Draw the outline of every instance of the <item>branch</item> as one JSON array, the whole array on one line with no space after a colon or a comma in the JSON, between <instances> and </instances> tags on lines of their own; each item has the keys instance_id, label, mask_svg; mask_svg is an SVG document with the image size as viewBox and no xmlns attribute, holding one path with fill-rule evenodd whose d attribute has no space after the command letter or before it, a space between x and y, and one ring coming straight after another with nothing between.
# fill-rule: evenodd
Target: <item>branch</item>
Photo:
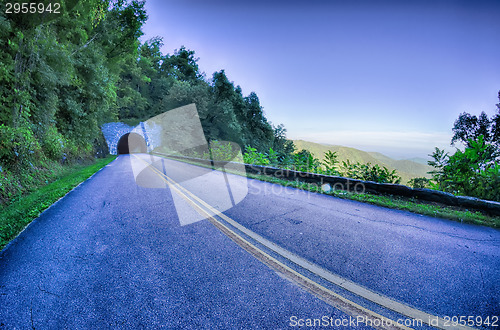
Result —
<instances>
[{"instance_id":1,"label":"branch","mask_svg":"<svg viewBox=\"0 0 500 330\"><path fill-rule=\"evenodd\" d=\"M71 55L74 55L75 53L80 51L88 46L98 35L98 33L96 33L93 37L82 46L76 50L71 53Z\"/></svg>"}]
</instances>

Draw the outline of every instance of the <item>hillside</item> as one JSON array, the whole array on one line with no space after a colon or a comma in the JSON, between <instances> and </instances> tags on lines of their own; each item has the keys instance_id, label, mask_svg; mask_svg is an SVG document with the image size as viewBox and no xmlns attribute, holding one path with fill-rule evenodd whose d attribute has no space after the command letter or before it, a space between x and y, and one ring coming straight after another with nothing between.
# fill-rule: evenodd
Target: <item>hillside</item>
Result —
<instances>
[{"instance_id":1,"label":"hillside","mask_svg":"<svg viewBox=\"0 0 500 330\"><path fill-rule=\"evenodd\" d=\"M428 159L423 158L419 157L414 157L412 158L406 159L417 163L418 163L422 164L427 165Z\"/></svg>"},{"instance_id":2,"label":"hillside","mask_svg":"<svg viewBox=\"0 0 500 330\"><path fill-rule=\"evenodd\" d=\"M418 161L408 159L406 160L396 160L377 152L368 152L353 148L337 145L326 145L300 140L293 140L298 150L305 149L309 151L317 158L322 160L325 152L329 150L333 152L337 152L339 162L348 160L352 163L358 162L365 163L377 164L380 166L384 166L391 170L395 169L402 178L402 184L406 183L411 179L417 177L431 177L427 172L432 170L433 168L425 164L423 164L421 159Z\"/></svg>"}]
</instances>

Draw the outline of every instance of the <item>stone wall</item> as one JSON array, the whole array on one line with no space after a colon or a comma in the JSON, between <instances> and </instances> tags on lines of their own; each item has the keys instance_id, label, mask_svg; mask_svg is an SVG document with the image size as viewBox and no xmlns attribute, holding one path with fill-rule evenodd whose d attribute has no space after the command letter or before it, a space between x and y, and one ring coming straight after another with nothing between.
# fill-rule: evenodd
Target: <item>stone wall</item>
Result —
<instances>
[{"instance_id":1,"label":"stone wall","mask_svg":"<svg viewBox=\"0 0 500 330\"><path fill-rule=\"evenodd\" d=\"M500 203L466 196L458 196L445 192L435 190L427 189L412 188L404 185L396 184L378 183L370 181L365 181L336 176L332 176L289 170L266 166L244 164L247 173L262 174L290 180L296 180L319 185L329 185L329 188L378 194L382 194L415 198L425 201L436 202L446 205L463 207L468 209L484 211L492 215L500 216ZM171 158L182 160L183 159L210 166L225 166L228 162L212 162L208 160L180 156L162 155Z\"/></svg>"},{"instance_id":2,"label":"stone wall","mask_svg":"<svg viewBox=\"0 0 500 330\"><path fill-rule=\"evenodd\" d=\"M127 133L129 133L135 128L125 124L121 122L113 122L111 123L107 123L102 125L101 129L104 136L108 145L109 151L110 154L115 155L117 154L117 145L120 137Z\"/></svg>"},{"instance_id":3,"label":"stone wall","mask_svg":"<svg viewBox=\"0 0 500 330\"><path fill-rule=\"evenodd\" d=\"M136 133L144 137L149 150L152 150L160 146L161 142L161 127L155 126L151 126L144 122L142 122L138 125L134 127L125 124L121 122L112 122L101 125L101 129L109 149L109 153L115 155L117 154L117 145L120 138L125 134L132 132Z\"/></svg>"}]
</instances>

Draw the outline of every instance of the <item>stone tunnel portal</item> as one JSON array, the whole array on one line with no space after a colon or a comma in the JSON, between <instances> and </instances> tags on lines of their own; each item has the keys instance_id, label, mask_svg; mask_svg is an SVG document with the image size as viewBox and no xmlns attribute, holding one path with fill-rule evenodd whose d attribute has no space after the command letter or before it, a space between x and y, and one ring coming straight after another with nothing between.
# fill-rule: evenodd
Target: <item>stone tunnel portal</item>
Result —
<instances>
[{"instance_id":1,"label":"stone tunnel portal","mask_svg":"<svg viewBox=\"0 0 500 330\"><path fill-rule=\"evenodd\" d=\"M140 135L136 133L132 132L131 133L127 133L120 137L117 146L117 154L119 155L123 154L138 153L147 153L147 147L145 139Z\"/></svg>"}]
</instances>

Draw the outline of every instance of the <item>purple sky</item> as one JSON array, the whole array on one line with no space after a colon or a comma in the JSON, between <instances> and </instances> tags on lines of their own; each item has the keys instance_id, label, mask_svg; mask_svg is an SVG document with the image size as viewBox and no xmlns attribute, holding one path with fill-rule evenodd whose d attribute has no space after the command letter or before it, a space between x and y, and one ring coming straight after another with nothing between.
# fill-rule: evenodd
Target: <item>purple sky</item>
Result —
<instances>
[{"instance_id":1,"label":"purple sky","mask_svg":"<svg viewBox=\"0 0 500 330\"><path fill-rule=\"evenodd\" d=\"M329 1L256 1L146 0L149 21L145 24L143 41L157 35L164 38L163 53L171 53L182 45L197 52L201 69L210 77L214 71L225 69L229 79L242 86L244 94L256 91L268 119L275 124L283 123L287 129L289 138L356 147L368 151L378 151L397 158L425 156L436 146L442 148L449 145L453 123L461 112L494 114L500 83L500 1Z\"/></svg>"}]
</instances>

